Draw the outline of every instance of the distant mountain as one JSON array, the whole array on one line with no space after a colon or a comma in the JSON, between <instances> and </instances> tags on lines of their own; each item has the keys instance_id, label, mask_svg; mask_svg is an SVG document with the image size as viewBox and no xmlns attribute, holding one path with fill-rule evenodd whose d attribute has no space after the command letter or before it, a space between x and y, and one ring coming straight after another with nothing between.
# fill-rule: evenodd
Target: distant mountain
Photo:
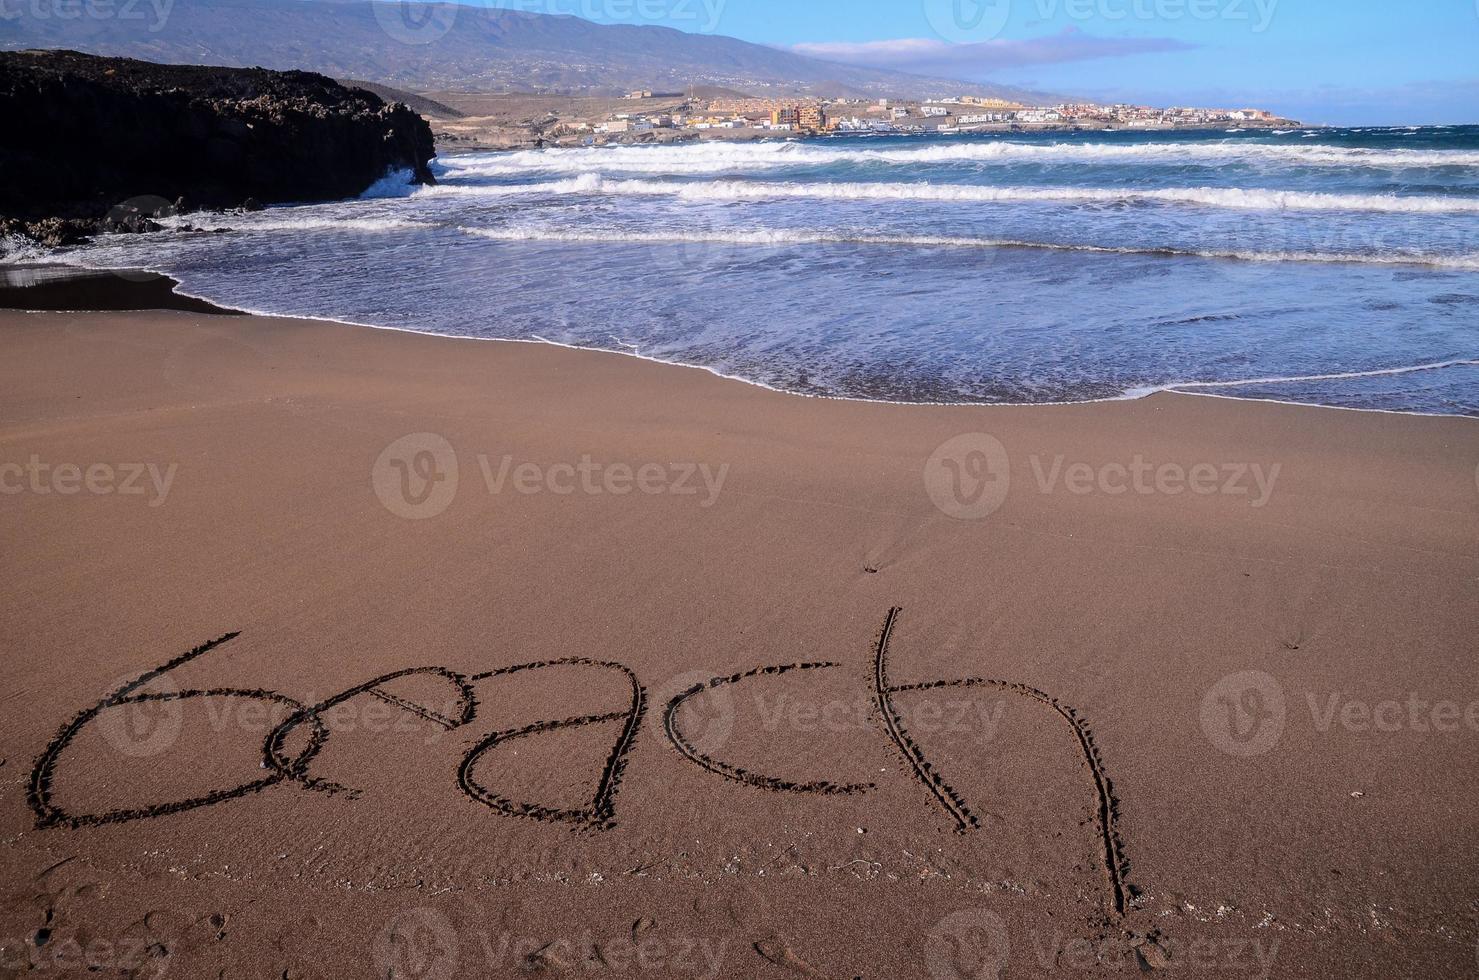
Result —
<instances>
[{"instance_id":1,"label":"distant mountain","mask_svg":"<svg viewBox=\"0 0 1479 980\"><path fill-rule=\"evenodd\" d=\"M1019 90L832 63L724 36L688 33L660 26L602 25L571 16L536 14L488 7L350 0L185 0L120 3L110 6L111 16L82 15L66 19L54 15L51 4L15 3L0 23L0 49L63 48L170 63L307 69L339 78L365 79L407 89L606 94L638 89L681 91L695 85L737 89L761 96L796 95L903 98L971 94L1036 101L1038 96Z\"/></svg>"}]
</instances>

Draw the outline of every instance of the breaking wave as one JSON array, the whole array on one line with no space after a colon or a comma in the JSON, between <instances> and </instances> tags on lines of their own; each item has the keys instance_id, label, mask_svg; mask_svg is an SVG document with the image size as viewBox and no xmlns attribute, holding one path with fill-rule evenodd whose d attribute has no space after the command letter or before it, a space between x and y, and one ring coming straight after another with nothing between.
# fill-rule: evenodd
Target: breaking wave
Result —
<instances>
[{"instance_id":1,"label":"breaking wave","mask_svg":"<svg viewBox=\"0 0 1479 980\"><path fill-rule=\"evenodd\" d=\"M1211 143L1042 143L982 141L890 149L784 142L742 144L717 142L668 146L626 146L602 148L562 148L475 155L443 162L443 174L453 178L516 176L536 171L581 173L591 171L697 174L764 169L829 166L853 163L907 166L956 163L1047 163L1122 162L1184 164L1191 162L1215 165L1238 162L1327 167L1359 167L1397 170L1479 166L1479 152L1464 150L1426 150L1253 143L1243 139Z\"/></svg>"},{"instance_id":2,"label":"breaking wave","mask_svg":"<svg viewBox=\"0 0 1479 980\"><path fill-rule=\"evenodd\" d=\"M960 184L827 182L809 183L728 180L703 182L614 180L590 173L566 180L504 185L445 185L421 189L415 196L495 196L539 194L669 196L690 200L758 200L784 198L827 200L955 202L972 203L1025 203L1036 202L1120 204L1152 203L1252 210L1293 210L1404 213L1479 213L1479 199L1428 195L1354 194L1212 187L1149 189L1142 190L1082 187L1015 187Z\"/></svg>"}]
</instances>

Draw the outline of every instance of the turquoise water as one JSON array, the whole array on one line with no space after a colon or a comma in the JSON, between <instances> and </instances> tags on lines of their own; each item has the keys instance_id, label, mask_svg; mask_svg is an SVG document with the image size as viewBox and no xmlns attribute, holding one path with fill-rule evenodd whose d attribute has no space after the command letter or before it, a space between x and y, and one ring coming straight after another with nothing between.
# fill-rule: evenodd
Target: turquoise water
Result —
<instances>
[{"instance_id":1,"label":"turquoise water","mask_svg":"<svg viewBox=\"0 0 1479 980\"><path fill-rule=\"evenodd\" d=\"M1126 397L1178 385L1210 393L1400 411L1479 415L1479 127L1456 128L838 138L817 141L566 149L454 156L438 161L439 186L417 189L389 179L360 201L188 218L194 225L231 232L117 237L65 256L88 264L155 267L180 279L185 290L228 305L477 337L541 339L692 364L789 391L903 401L1036 403Z\"/></svg>"}]
</instances>

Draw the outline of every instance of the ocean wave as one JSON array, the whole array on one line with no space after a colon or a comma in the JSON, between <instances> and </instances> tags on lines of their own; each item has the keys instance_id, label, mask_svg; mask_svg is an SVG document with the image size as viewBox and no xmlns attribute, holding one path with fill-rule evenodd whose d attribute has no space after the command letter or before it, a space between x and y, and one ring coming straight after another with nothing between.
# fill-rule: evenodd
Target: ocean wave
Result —
<instances>
[{"instance_id":1,"label":"ocean wave","mask_svg":"<svg viewBox=\"0 0 1479 980\"><path fill-rule=\"evenodd\" d=\"M585 230L529 227L480 228L462 226L459 231L479 238L509 242L536 241L541 242L667 244L699 243L777 247L810 244L851 244L908 247L975 248L1013 248L1096 253L1218 259L1254 262L1352 263L1373 265L1420 266L1479 271L1479 253L1460 255L1440 255L1416 253L1362 254L1315 252L1228 250L1207 250L1037 242L957 236L889 235L785 229L759 229L712 231L663 231Z\"/></svg>"},{"instance_id":2,"label":"ocean wave","mask_svg":"<svg viewBox=\"0 0 1479 980\"><path fill-rule=\"evenodd\" d=\"M570 179L522 184L472 186L444 184L419 190L415 196L493 196L540 194L671 196L688 200L757 200L795 198L826 200L879 200L980 203L1102 203L1115 204L1160 203L1228 209L1346 211L1398 213L1479 213L1479 198L1350 194L1207 187L1130 190L1110 188L1020 187L918 183L821 182L817 183L734 181L685 182L606 179L594 173Z\"/></svg>"},{"instance_id":3,"label":"ocean wave","mask_svg":"<svg viewBox=\"0 0 1479 980\"><path fill-rule=\"evenodd\" d=\"M1233 140L1210 143L1076 143L970 142L888 149L792 142L742 144L721 142L667 146L627 146L596 148L560 148L444 158L439 165L449 179L516 176L534 171L557 172L712 173L780 168L865 163L908 166L937 163L975 163L1128 161L1182 163L1268 162L1310 166L1403 169L1479 166L1479 152L1464 150L1434 150L1343 147L1325 145L1257 143Z\"/></svg>"}]
</instances>

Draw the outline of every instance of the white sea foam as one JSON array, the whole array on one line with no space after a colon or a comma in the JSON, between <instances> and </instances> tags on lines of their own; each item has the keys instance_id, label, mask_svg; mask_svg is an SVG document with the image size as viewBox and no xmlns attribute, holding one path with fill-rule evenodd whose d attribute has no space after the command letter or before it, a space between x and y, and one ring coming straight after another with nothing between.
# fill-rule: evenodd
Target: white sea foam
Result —
<instances>
[{"instance_id":1,"label":"white sea foam","mask_svg":"<svg viewBox=\"0 0 1479 980\"><path fill-rule=\"evenodd\" d=\"M338 231L364 233L380 233L433 228L435 224L411 219L386 217L374 218L352 218L315 215L284 208L265 212L233 214L224 213L192 214L162 220L161 224L170 228L188 226L204 231L273 232L318 231Z\"/></svg>"},{"instance_id":2,"label":"white sea foam","mask_svg":"<svg viewBox=\"0 0 1479 980\"><path fill-rule=\"evenodd\" d=\"M34 261L39 261L45 257L45 250L33 241L19 234L0 235L0 263L18 263Z\"/></svg>"},{"instance_id":3,"label":"white sea foam","mask_svg":"<svg viewBox=\"0 0 1479 980\"><path fill-rule=\"evenodd\" d=\"M1281 251L1217 250L1102 246L1086 244L1050 243L958 236L906 235L885 235L788 229L756 229L713 231L639 231L568 229L514 226L494 228L460 227L461 232L484 239L509 242L533 241L550 242L660 244L705 243L724 245L780 247L807 244L851 244L908 247L981 248L1016 248L1128 255L1152 255L1262 262L1350 263L1374 265L1410 265L1479 271L1479 254L1443 255L1412 253L1368 254Z\"/></svg>"},{"instance_id":4,"label":"white sea foam","mask_svg":"<svg viewBox=\"0 0 1479 980\"><path fill-rule=\"evenodd\" d=\"M1221 381L1179 382L1158 386L1156 390L1170 390L1234 388L1320 381L1347 380L1393 376L1433 371L1456 367L1479 366L1479 359L1460 358L1428 363L1372 370L1291 376L1279 376Z\"/></svg>"},{"instance_id":5,"label":"white sea foam","mask_svg":"<svg viewBox=\"0 0 1479 980\"><path fill-rule=\"evenodd\" d=\"M1163 203L1227 209L1343 211L1402 213L1479 213L1479 198L1369 194L1339 194L1262 189L1198 187L1133 190L1112 188L1066 187L1016 187L905 182L894 183L826 182L816 183L737 181L687 182L607 179L595 173L564 180L505 185L443 185L422 189L416 196L499 196L533 194L671 196L688 200L755 200L796 198L826 200L877 200L978 203Z\"/></svg>"},{"instance_id":6,"label":"white sea foam","mask_svg":"<svg viewBox=\"0 0 1479 980\"><path fill-rule=\"evenodd\" d=\"M443 173L452 179L513 176L535 172L612 172L698 174L859 163L910 166L940 163L1071 163L1116 161L1175 164L1202 163L1213 165L1235 162L1340 167L1396 168L1479 167L1479 152L1464 150L1421 150L1262 143L1232 140L1209 143L1032 143L1001 141L963 142L890 149L791 142L741 144L720 142L669 146L628 146L597 148L566 148L448 157L441 162Z\"/></svg>"},{"instance_id":7,"label":"white sea foam","mask_svg":"<svg viewBox=\"0 0 1479 980\"><path fill-rule=\"evenodd\" d=\"M377 181L360 195L362 199L373 199L403 196L409 188L414 186L414 173L409 169L393 170Z\"/></svg>"}]
</instances>

